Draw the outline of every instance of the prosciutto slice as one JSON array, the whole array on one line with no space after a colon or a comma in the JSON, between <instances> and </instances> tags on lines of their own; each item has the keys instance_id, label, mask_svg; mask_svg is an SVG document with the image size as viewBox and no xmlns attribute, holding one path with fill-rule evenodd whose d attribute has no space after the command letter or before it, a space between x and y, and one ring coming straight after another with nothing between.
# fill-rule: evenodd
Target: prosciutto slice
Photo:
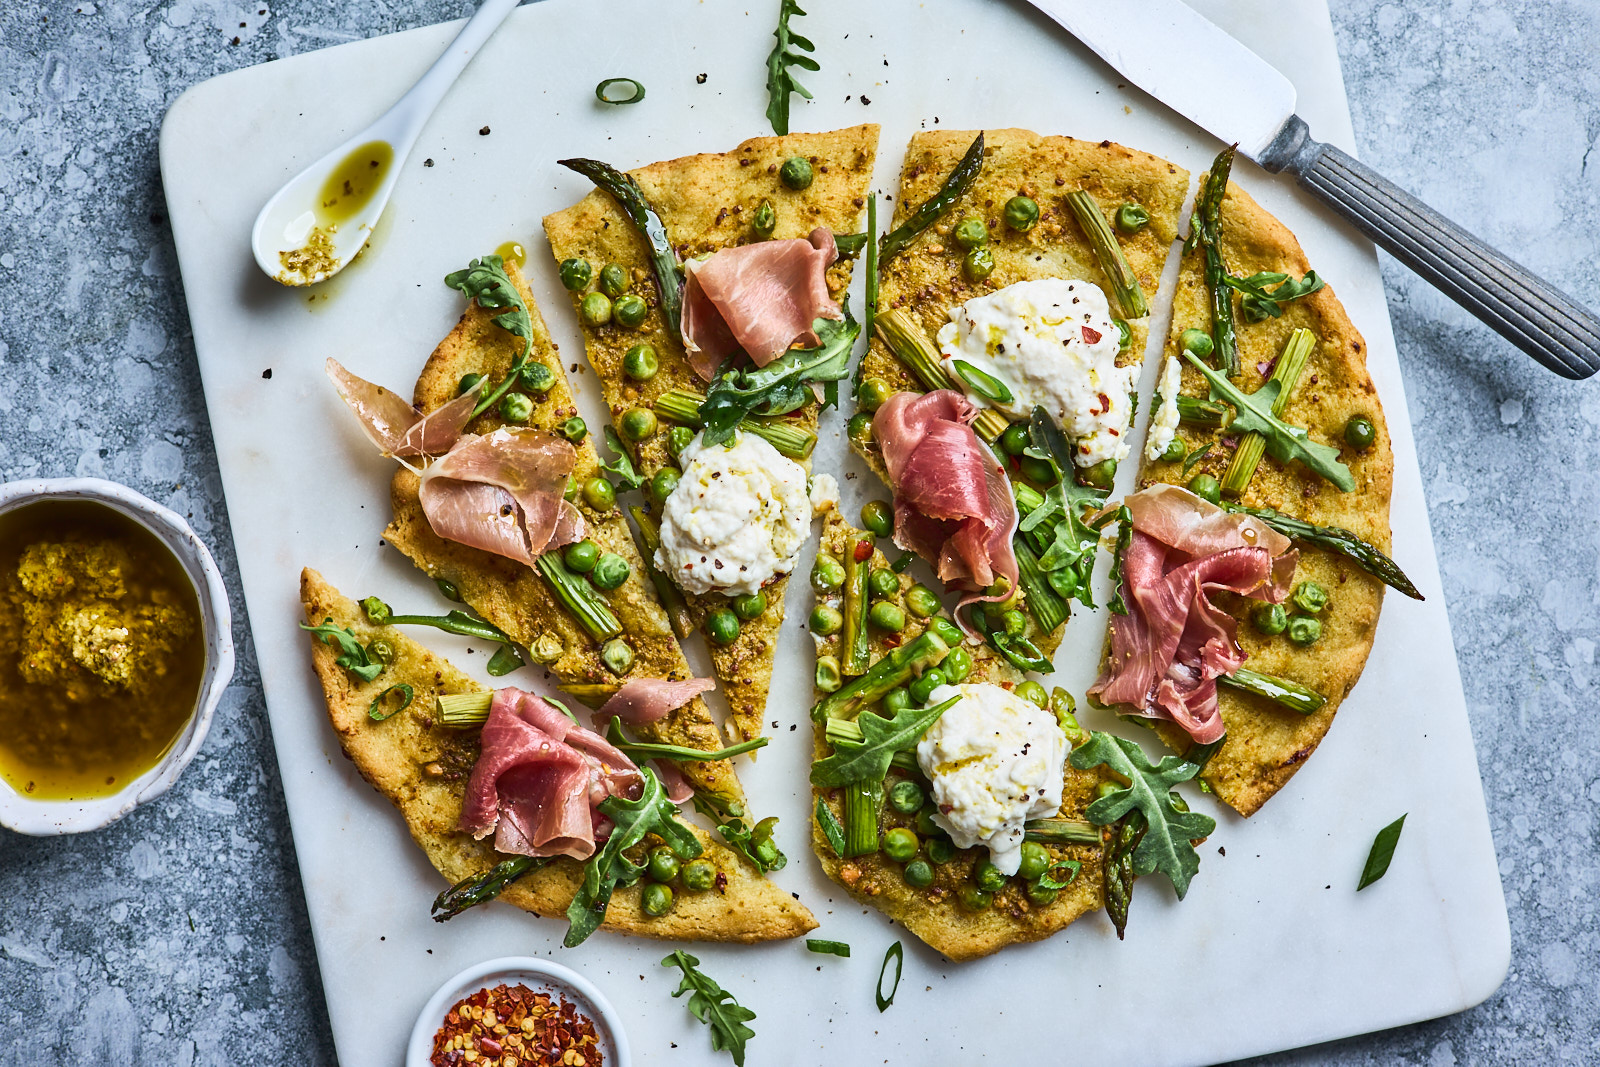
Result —
<instances>
[{"instance_id":1,"label":"prosciutto slice","mask_svg":"<svg viewBox=\"0 0 1600 1067\"><path fill-rule=\"evenodd\" d=\"M576 452L569 442L537 431L500 428L485 436L463 436L449 452L422 472L419 498L432 530L442 538L531 565L542 552L582 539L586 524L577 509L563 499L567 478L576 463Z\"/></svg>"},{"instance_id":2,"label":"prosciutto slice","mask_svg":"<svg viewBox=\"0 0 1600 1067\"><path fill-rule=\"evenodd\" d=\"M653 678L637 678L627 682L592 715L596 728L604 728L614 716L619 718L623 724L633 726L655 722L688 703L697 696L714 688L714 679L693 678L677 681Z\"/></svg>"},{"instance_id":3,"label":"prosciutto slice","mask_svg":"<svg viewBox=\"0 0 1600 1067\"><path fill-rule=\"evenodd\" d=\"M395 457L438 456L449 451L470 419L478 398L476 391L470 392L425 415L392 391L354 375L330 356L325 362L325 371L373 444L385 455Z\"/></svg>"},{"instance_id":4,"label":"prosciutto slice","mask_svg":"<svg viewBox=\"0 0 1600 1067\"><path fill-rule=\"evenodd\" d=\"M543 699L510 686L497 691L481 734L481 752L468 780L459 827L479 840L493 834L498 852L535 856L565 855L581 860L593 855L597 842L609 835L611 823L595 809L607 796L635 794L642 778L632 761L597 734L573 722Z\"/></svg>"},{"instance_id":5,"label":"prosciutto slice","mask_svg":"<svg viewBox=\"0 0 1600 1067\"><path fill-rule=\"evenodd\" d=\"M1226 728L1218 710L1216 678L1237 670L1247 658L1237 643L1235 621L1209 599L1219 589L1272 603L1281 603L1289 593L1298 557L1289 540L1254 517L1230 513L1181 488L1161 484L1125 498L1134 530L1123 562L1123 596L1130 613L1112 616L1111 650L1106 668L1089 692L1108 704L1129 705L1137 715L1176 722L1199 744L1222 738Z\"/></svg>"},{"instance_id":6,"label":"prosciutto slice","mask_svg":"<svg viewBox=\"0 0 1600 1067\"><path fill-rule=\"evenodd\" d=\"M969 423L978 411L963 395L951 390L939 390L919 396L908 392L895 393L878 409L873 422L874 437L881 447L895 499L894 544L916 553L933 565L946 586L978 594L1002 575L1015 589L1019 571L1010 541L1018 521L1014 501L1003 467L979 440ZM967 601L993 598L973 596Z\"/></svg>"},{"instance_id":7,"label":"prosciutto slice","mask_svg":"<svg viewBox=\"0 0 1600 1067\"><path fill-rule=\"evenodd\" d=\"M826 270L838 257L832 232L819 226L805 239L778 240L721 249L703 261L687 260L681 333L691 367L709 383L724 360L742 349L759 366L765 366L797 343L809 347L821 343L812 327L816 318L841 319L844 313L827 291Z\"/></svg>"}]
</instances>

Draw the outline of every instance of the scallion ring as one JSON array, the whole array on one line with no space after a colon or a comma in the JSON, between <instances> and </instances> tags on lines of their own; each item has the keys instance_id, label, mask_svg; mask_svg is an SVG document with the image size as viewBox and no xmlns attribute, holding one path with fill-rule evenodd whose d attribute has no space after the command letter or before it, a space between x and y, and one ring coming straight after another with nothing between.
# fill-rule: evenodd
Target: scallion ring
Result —
<instances>
[{"instance_id":1,"label":"scallion ring","mask_svg":"<svg viewBox=\"0 0 1600 1067\"><path fill-rule=\"evenodd\" d=\"M956 359L951 362L955 372L969 389L985 399L995 403L1008 404L1014 401L1014 395L1004 382L963 360Z\"/></svg>"},{"instance_id":2,"label":"scallion ring","mask_svg":"<svg viewBox=\"0 0 1600 1067\"><path fill-rule=\"evenodd\" d=\"M880 1013L893 1003L896 992L902 976L904 951L902 941L896 941L886 953L875 992L877 1006ZM895 973L893 983L887 997L885 997L882 989L884 977L887 973L891 959L895 964Z\"/></svg>"},{"instance_id":3,"label":"scallion ring","mask_svg":"<svg viewBox=\"0 0 1600 1067\"><path fill-rule=\"evenodd\" d=\"M603 81L596 86L595 95L600 102L612 105L628 105L640 102L646 97L646 88L634 78L623 78L610 78ZM631 87L632 92L630 96L623 98L618 98L608 95L610 88L616 85L626 85Z\"/></svg>"},{"instance_id":4,"label":"scallion ring","mask_svg":"<svg viewBox=\"0 0 1600 1067\"><path fill-rule=\"evenodd\" d=\"M848 959L850 955L850 947L847 943L829 940L808 938L805 943L808 950L814 953L823 954L829 954Z\"/></svg>"},{"instance_id":5,"label":"scallion ring","mask_svg":"<svg viewBox=\"0 0 1600 1067\"><path fill-rule=\"evenodd\" d=\"M397 683L387 688L374 699L369 707L369 718L374 721L382 721L408 707L414 699L414 688L408 683ZM390 694L398 691L403 700L397 707L389 708L387 699Z\"/></svg>"}]
</instances>

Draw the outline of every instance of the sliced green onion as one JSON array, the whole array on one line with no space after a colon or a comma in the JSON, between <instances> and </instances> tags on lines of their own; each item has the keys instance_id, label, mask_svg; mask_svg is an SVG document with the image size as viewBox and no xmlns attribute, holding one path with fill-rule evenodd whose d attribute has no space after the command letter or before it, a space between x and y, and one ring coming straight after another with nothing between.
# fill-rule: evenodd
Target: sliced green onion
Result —
<instances>
[{"instance_id":1,"label":"sliced green onion","mask_svg":"<svg viewBox=\"0 0 1600 1067\"><path fill-rule=\"evenodd\" d=\"M525 666L525 661L513 646L509 644L501 644L490 659L486 667L487 672L494 677L499 677L512 672Z\"/></svg>"},{"instance_id":2,"label":"sliced green onion","mask_svg":"<svg viewBox=\"0 0 1600 1067\"><path fill-rule=\"evenodd\" d=\"M835 855L842 858L845 854L845 842L843 829L824 799L819 797L817 801L815 815L820 829Z\"/></svg>"},{"instance_id":3,"label":"sliced green onion","mask_svg":"<svg viewBox=\"0 0 1600 1067\"><path fill-rule=\"evenodd\" d=\"M823 954L828 954L844 958L849 958L851 954L849 945L843 942L828 940L807 938L805 943L808 950L814 953Z\"/></svg>"},{"instance_id":4,"label":"sliced green onion","mask_svg":"<svg viewBox=\"0 0 1600 1067\"><path fill-rule=\"evenodd\" d=\"M877 1006L880 1013L884 1011L892 1004L902 976L904 951L902 942L897 940L886 953L875 992ZM895 973L893 983L886 998L883 992L883 982L891 960L895 962Z\"/></svg>"},{"instance_id":5,"label":"sliced green onion","mask_svg":"<svg viewBox=\"0 0 1600 1067\"><path fill-rule=\"evenodd\" d=\"M1008 404L1014 401L1014 395L1004 382L963 360L955 359L952 364L956 374L968 388L990 402L1002 404Z\"/></svg>"},{"instance_id":6,"label":"sliced green onion","mask_svg":"<svg viewBox=\"0 0 1600 1067\"><path fill-rule=\"evenodd\" d=\"M646 97L646 90L642 83L634 79L623 77L605 79L596 86L595 95L600 102L612 105L625 105L639 103ZM623 85L631 88L631 95L623 98L611 94L611 86Z\"/></svg>"},{"instance_id":7,"label":"sliced green onion","mask_svg":"<svg viewBox=\"0 0 1600 1067\"><path fill-rule=\"evenodd\" d=\"M369 707L369 718L374 721L382 721L394 714L404 710L412 703L415 694L412 686L406 683L397 683L387 688L374 699ZM391 693L399 692L402 700L398 706L389 709L387 699Z\"/></svg>"}]
</instances>

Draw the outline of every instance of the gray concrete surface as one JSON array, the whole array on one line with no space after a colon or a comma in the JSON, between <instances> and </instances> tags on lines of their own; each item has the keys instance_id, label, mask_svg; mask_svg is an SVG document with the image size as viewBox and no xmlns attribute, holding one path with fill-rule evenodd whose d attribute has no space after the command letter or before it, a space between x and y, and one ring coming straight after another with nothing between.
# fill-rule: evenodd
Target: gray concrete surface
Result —
<instances>
[{"instance_id":1,"label":"gray concrete surface","mask_svg":"<svg viewBox=\"0 0 1600 1067\"><path fill-rule=\"evenodd\" d=\"M1600 746L1596 653L1600 628L1600 383L1566 384L1543 372L1395 264L1384 267L1511 918L1514 960L1503 988L1480 1007L1451 1018L1254 1061L1263 1064L1593 1063L1600 1057L1600 932L1594 903L1599 885ZM156 138L163 111L187 86L239 66L467 14L468 0L255 0L11 0L0 6L0 477L98 475L122 481L185 513L231 573L231 546L157 169ZM203 752L175 791L101 834L49 841L0 833L0 1059L4 1064L323 1064L334 1058L253 657L240 620L241 667ZM1427 5L1334 0L1334 21L1364 158L1592 305L1600 302L1600 58L1600 3L1460 1Z\"/></svg>"}]
</instances>

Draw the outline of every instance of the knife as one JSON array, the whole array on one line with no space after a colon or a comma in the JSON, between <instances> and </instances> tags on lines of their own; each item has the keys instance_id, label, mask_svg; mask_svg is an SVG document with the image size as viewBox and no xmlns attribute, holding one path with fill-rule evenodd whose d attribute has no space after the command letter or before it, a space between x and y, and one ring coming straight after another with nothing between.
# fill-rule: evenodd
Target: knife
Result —
<instances>
[{"instance_id":1,"label":"knife","mask_svg":"<svg viewBox=\"0 0 1600 1067\"><path fill-rule=\"evenodd\" d=\"M1566 379L1585 379L1600 370L1600 320L1576 301L1336 147L1313 140L1306 122L1295 114L1296 90L1288 79L1245 46L1179 0L1118 0L1029 0L1140 88L1273 173L1285 172L1384 249L1538 362ZM1183 55L1207 55L1205 76L1197 79L1193 65L1177 61ZM1137 10L1138 35L1128 35L1130 6Z\"/></svg>"}]
</instances>

